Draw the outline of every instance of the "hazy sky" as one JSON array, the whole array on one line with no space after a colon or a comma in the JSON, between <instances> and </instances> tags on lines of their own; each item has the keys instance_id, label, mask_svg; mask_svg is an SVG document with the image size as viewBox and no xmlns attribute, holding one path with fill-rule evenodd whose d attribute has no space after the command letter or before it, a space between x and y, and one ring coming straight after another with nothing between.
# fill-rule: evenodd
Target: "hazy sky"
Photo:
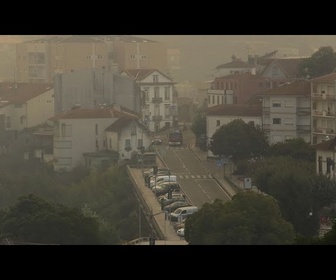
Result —
<instances>
[{"instance_id":1,"label":"hazy sky","mask_svg":"<svg viewBox=\"0 0 336 280\"><path fill-rule=\"evenodd\" d=\"M138 36L166 43L168 48L179 48L181 52L181 66L184 68L180 70L181 79L196 81L209 80L212 72L212 69L219 65L230 61L233 54L244 61L247 60L248 53L252 54L261 55L279 49L297 49L299 56L309 56L317 49L322 46L332 46L336 51L336 35L182 35L140 35Z\"/></svg>"},{"instance_id":2,"label":"hazy sky","mask_svg":"<svg viewBox=\"0 0 336 280\"><path fill-rule=\"evenodd\" d=\"M336 51L336 35L133 35L135 36L154 40L166 43L168 48L178 48L181 53L180 59L182 68L178 73L179 77L177 82L185 80L192 82L198 82L210 80L214 68L219 65L231 61L232 54L246 62L248 53L252 54L261 55L279 49L296 49L299 56L309 56L316 50L322 46L332 46ZM11 60L15 57L13 50L7 50L2 48L0 51L0 60L3 65L8 65L8 67L1 67L6 71L8 75L12 75L14 65L9 65ZM13 36L0 36L3 43L11 41L16 42L18 35ZM23 39L27 40L44 36L41 35L25 35Z\"/></svg>"}]
</instances>

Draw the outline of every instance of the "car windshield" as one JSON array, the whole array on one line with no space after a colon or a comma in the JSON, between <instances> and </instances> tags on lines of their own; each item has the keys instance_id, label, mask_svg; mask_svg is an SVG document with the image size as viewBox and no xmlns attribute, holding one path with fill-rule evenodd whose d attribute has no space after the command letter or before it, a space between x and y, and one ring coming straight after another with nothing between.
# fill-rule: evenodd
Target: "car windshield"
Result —
<instances>
[{"instance_id":1,"label":"car windshield","mask_svg":"<svg viewBox=\"0 0 336 280\"><path fill-rule=\"evenodd\" d=\"M181 213L183 210L184 209L179 208L175 210L174 213L177 214Z\"/></svg>"}]
</instances>

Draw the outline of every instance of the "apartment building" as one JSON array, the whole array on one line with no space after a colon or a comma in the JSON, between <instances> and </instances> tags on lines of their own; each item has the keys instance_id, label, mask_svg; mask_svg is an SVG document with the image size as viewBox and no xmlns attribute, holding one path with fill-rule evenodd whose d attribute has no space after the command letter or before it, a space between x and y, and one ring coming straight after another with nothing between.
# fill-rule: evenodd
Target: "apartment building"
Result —
<instances>
[{"instance_id":1,"label":"apartment building","mask_svg":"<svg viewBox=\"0 0 336 280\"><path fill-rule=\"evenodd\" d=\"M164 43L148 40L134 36L122 35L69 35L65 36L49 36L16 44L16 63L15 76L17 81L26 82L52 82L55 74L60 73L65 73L87 68L98 68L116 72L117 73L126 69L137 68L154 68L166 72L168 68L167 63L167 49Z\"/></svg>"},{"instance_id":2,"label":"apartment building","mask_svg":"<svg viewBox=\"0 0 336 280\"><path fill-rule=\"evenodd\" d=\"M327 75L326 75L309 80L311 85L311 106L312 128L311 135L313 144L317 144L327 140L335 137L336 125L336 73L332 73Z\"/></svg>"},{"instance_id":3,"label":"apartment building","mask_svg":"<svg viewBox=\"0 0 336 280\"><path fill-rule=\"evenodd\" d=\"M335 166L336 156L336 138L333 138L322 142L315 145L314 146L316 150L316 170L317 174L322 174L327 176L331 179L336 179L336 170Z\"/></svg>"},{"instance_id":4,"label":"apartment building","mask_svg":"<svg viewBox=\"0 0 336 280\"><path fill-rule=\"evenodd\" d=\"M174 87L173 89L174 82L167 76L157 69L129 69L120 73L129 77L135 80L138 86L140 87L142 104L142 123L151 131L157 131L165 127L170 127L174 126L177 120L177 107L176 100L174 100L173 95Z\"/></svg>"},{"instance_id":5,"label":"apartment building","mask_svg":"<svg viewBox=\"0 0 336 280\"><path fill-rule=\"evenodd\" d=\"M262 128L269 140L269 143L272 144L294 138L303 138L307 143L311 143L311 110L310 83L307 81L301 80L289 84L285 84L262 92L257 94L262 100Z\"/></svg>"}]
</instances>

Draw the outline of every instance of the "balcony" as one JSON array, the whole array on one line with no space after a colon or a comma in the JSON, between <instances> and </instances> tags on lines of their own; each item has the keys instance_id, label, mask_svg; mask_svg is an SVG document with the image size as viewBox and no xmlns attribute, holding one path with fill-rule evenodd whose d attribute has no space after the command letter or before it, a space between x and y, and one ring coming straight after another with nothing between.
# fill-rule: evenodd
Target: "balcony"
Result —
<instances>
[{"instance_id":1,"label":"balcony","mask_svg":"<svg viewBox=\"0 0 336 280\"><path fill-rule=\"evenodd\" d=\"M163 99L160 97L161 98L157 97L153 97L155 98L152 98L152 103L156 104L161 103L162 103Z\"/></svg>"}]
</instances>

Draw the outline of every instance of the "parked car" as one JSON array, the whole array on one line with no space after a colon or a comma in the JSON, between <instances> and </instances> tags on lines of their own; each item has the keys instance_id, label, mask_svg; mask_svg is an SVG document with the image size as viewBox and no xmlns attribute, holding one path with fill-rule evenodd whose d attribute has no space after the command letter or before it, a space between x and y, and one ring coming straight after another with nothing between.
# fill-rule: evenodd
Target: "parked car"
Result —
<instances>
[{"instance_id":1,"label":"parked car","mask_svg":"<svg viewBox=\"0 0 336 280\"><path fill-rule=\"evenodd\" d=\"M164 206L163 210L170 213L175 211L178 208L186 206L192 206L188 201L184 200L185 201L176 201L168 205Z\"/></svg>"},{"instance_id":2,"label":"parked car","mask_svg":"<svg viewBox=\"0 0 336 280\"><path fill-rule=\"evenodd\" d=\"M178 236L183 237L184 237L185 229L184 227L181 228L176 231L176 232Z\"/></svg>"},{"instance_id":3,"label":"parked car","mask_svg":"<svg viewBox=\"0 0 336 280\"><path fill-rule=\"evenodd\" d=\"M172 192L176 192L180 191L180 187L179 183L175 182L163 182L153 187L152 190L156 195L157 196L165 195L166 194L171 190Z\"/></svg>"},{"instance_id":4,"label":"parked car","mask_svg":"<svg viewBox=\"0 0 336 280\"><path fill-rule=\"evenodd\" d=\"M168 219L172 221L180 221L188 216L193 214L197 212L198 211L198 207L194 206L187 206L178 208L173 212L168 214Z\"/></svg>"},{"instance_id":5,"label":"parked car","mask_svg":"<svg viewBox=\"0 0 336 280\"><path fill-rule=\"evenodd\" d=\"M186 201L186 198L184 194L175 194L178 196L174 196L174 194L173 192L171 200L166 197L164 197L158 201L161 203L162 208L163 210L163 207L168 205L174 202L179 201Z\"/></svg>"}]
</instances>

